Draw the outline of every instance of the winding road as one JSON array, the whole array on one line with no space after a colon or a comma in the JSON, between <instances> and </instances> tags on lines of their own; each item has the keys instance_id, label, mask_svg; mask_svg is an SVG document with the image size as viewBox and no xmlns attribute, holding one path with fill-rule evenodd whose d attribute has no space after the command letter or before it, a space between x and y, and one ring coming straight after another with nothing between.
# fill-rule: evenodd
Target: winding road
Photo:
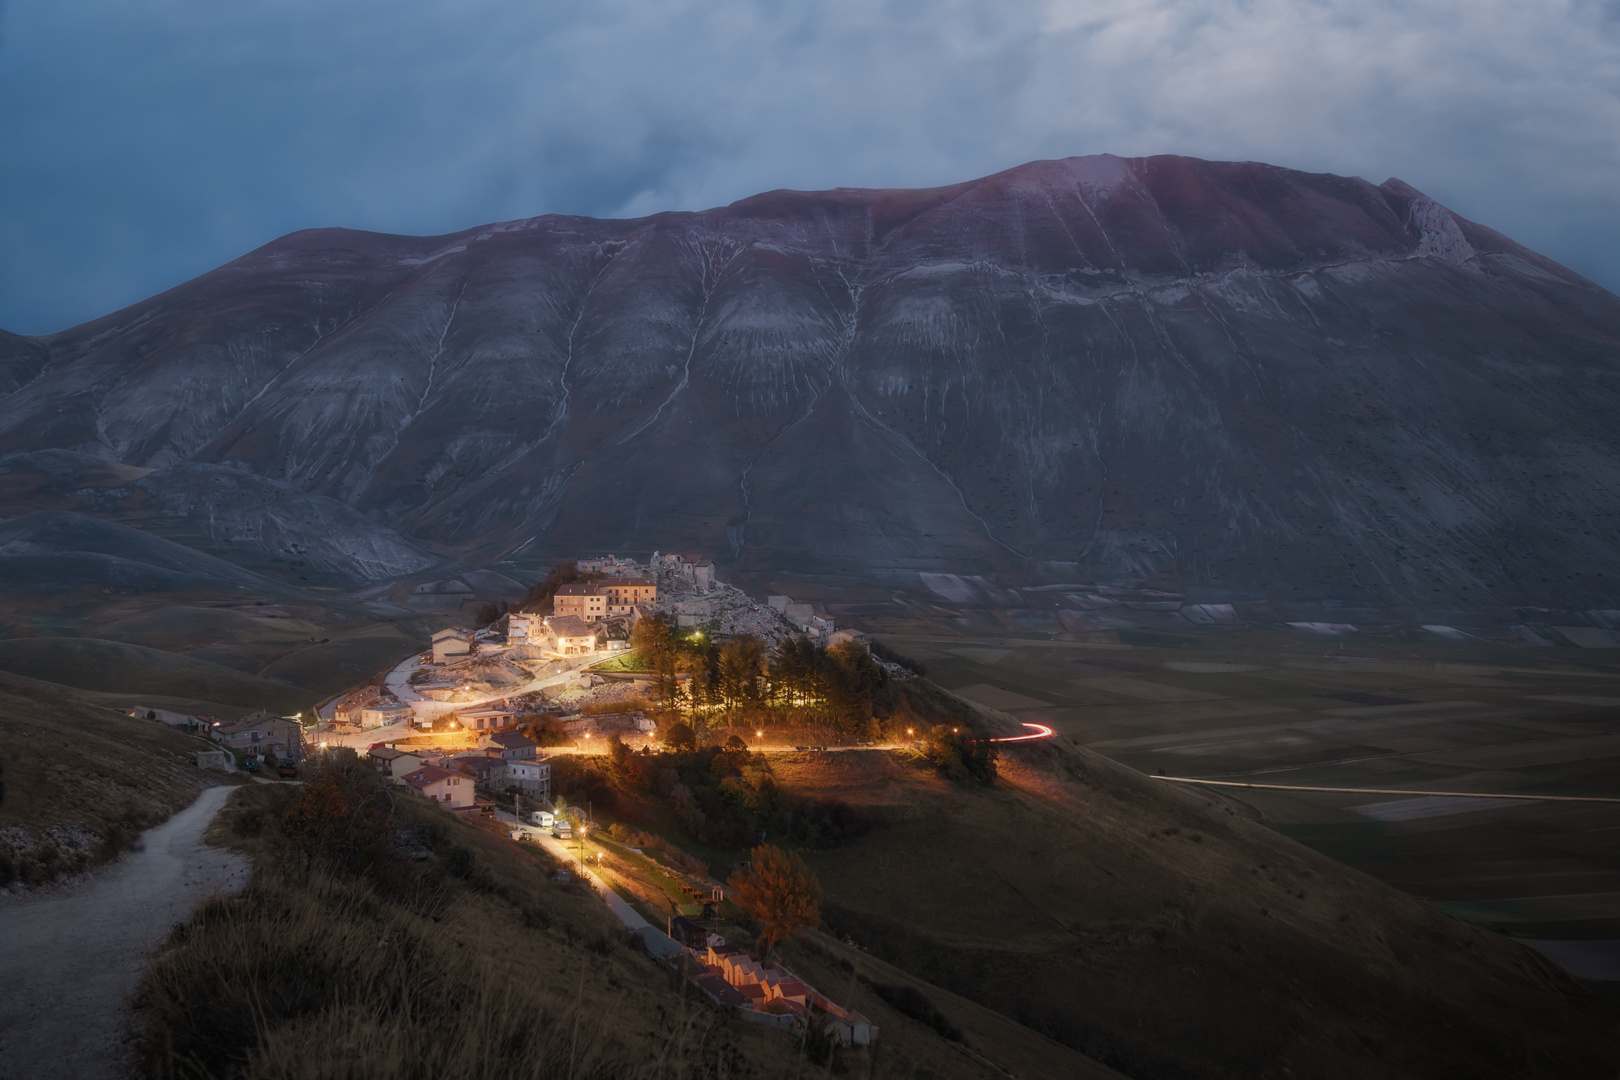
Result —
<instances>
[{"instance_id":1,"label":"winding road","mask_svg":"<svg viewBox=\"0 0 1620 1080\"><path fill-rule=\"evenodd\" d=\"M247 882L249 865L244 857L205 845L202 835L235 787L206 788L191 805L142 835L139 846L92 876L62 889L0 897L0 1080L119 1077L129 1073L122 1044L126 1022L125 1003L136 986L150 951L191 914L196 902L217 892L238 889Z\"/></svg>"}]
</instances>

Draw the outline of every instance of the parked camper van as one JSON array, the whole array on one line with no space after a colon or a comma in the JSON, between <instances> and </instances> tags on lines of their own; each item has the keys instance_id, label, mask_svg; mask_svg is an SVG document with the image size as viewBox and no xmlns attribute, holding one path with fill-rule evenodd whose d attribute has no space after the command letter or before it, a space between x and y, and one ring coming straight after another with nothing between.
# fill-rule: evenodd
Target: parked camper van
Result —
<instances>
[{"instance_id":1,"label":"parked camper van","mask_svg":"<svg viewBox=\"0 0 1620 1080\"><path fill-rule=\"evenodd\" d=\"M554 824L554 815L550 812L537 810L532 812L529 816L530 823L545 829L551 829Z\"/></svg>"},{"instance_id":2,"label":"parked camper van","mask_svg":"<svg viewBox=\"0 0 1620 1080\"><path fill-rule=\"evenodd\" d=\"M571 824L567 821L562 819L558 819L554 821L553 830L553 836L562 840L568 840L572 839L572 833Z\"/></svg>"}]
</instances>

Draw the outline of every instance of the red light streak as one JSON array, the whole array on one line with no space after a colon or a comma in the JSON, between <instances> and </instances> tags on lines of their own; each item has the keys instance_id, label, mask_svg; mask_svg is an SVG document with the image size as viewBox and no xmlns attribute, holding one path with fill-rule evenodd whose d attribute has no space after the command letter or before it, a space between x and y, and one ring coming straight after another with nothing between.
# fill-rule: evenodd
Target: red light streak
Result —
<instances>
[{"instance_id":1,"label":"red light streak","mask_svg":"<svg viewBox=\"0 0 1620 1080\"><path fill-rule=\"evenodd\" d=\"M1035 733L1025 735L993 738L987 741L998 743L1006 743L1030 741L1052 737L1055 733L1051 727L1040 724L1025 722L1021 725L1030 729Z\"/></svg>"}]
</instances>

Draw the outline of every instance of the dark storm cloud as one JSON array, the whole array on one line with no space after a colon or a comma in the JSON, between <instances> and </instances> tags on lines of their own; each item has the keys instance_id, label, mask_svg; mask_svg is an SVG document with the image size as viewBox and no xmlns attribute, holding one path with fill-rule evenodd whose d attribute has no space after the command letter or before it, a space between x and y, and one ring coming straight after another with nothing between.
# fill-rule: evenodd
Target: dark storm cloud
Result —
<instances>
[{"instance_id":1,"label":"dark storm cloud","mask_svg":"<svg viewBox=\"0 0 1620 1080\"><path fill-rule=\"evenodd\" d=\"M1046 0L824 0L620 0L543 4L528 0L267 0L251 5L182 0L0 0L0 326L27 332L51 331L139 299L290 230L324 224L427 234L550 211L611 216L714 205L773 187L920 185L959 181L1035 158L1101 152L1261 159L1300 168L1402 179L1611 286L1620 285L1620 29L1613 0Z\"/></svg>"}]
</instances>

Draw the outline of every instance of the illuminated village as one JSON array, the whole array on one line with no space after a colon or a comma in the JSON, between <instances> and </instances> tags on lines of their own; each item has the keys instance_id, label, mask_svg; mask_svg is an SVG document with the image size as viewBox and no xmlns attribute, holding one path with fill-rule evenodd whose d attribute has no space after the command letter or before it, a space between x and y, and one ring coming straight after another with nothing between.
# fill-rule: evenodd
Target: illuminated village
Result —
<instances>
[{"instance_id":1,"label":"illuminated village","mask_svg":"<svg viewBox=\"0 0 1620 1080\"><path fill-rule=\"evenodd\" d=\"M763 603L716 579L712 560L656 553L646 564L610 555L576 561L571 582L558 585L541 611L509 610L484 627L451 626L432 634L431 646L366 684L323 703L299 748L296 722L267 715L258 718L258 737L221 726L215 737L264 750L264 763L353 749L390 782L487 828L499 828L511 842L538 847L554 861L559 881L579 881L594 891L652 958L680 972L713 1003L754 1022L800 1032L808 1021L843 1045L868 1045L877 1035L873 1025L767 957L751 956L711 929L720 911L732 909L726 885L696 870L692 862L618 826L599 828L589 806L568 805L555 791L553 769L562 761L591 754L643 755L666 746L651 706L684 710L688 741L705 718L729 713L726 688L693 689L693 674L637 661L653 642L746 642L751 669L744 686L727 688L736 697L768 697L770 655L858 654L863 663L900 679L912 674L899 664L871 656L864 636L840 629L819 606L773 595ZM743 732L723 749L744 761L752 754L806 749L767 742L765 730Z\"/></svg>"}]
</instances>

